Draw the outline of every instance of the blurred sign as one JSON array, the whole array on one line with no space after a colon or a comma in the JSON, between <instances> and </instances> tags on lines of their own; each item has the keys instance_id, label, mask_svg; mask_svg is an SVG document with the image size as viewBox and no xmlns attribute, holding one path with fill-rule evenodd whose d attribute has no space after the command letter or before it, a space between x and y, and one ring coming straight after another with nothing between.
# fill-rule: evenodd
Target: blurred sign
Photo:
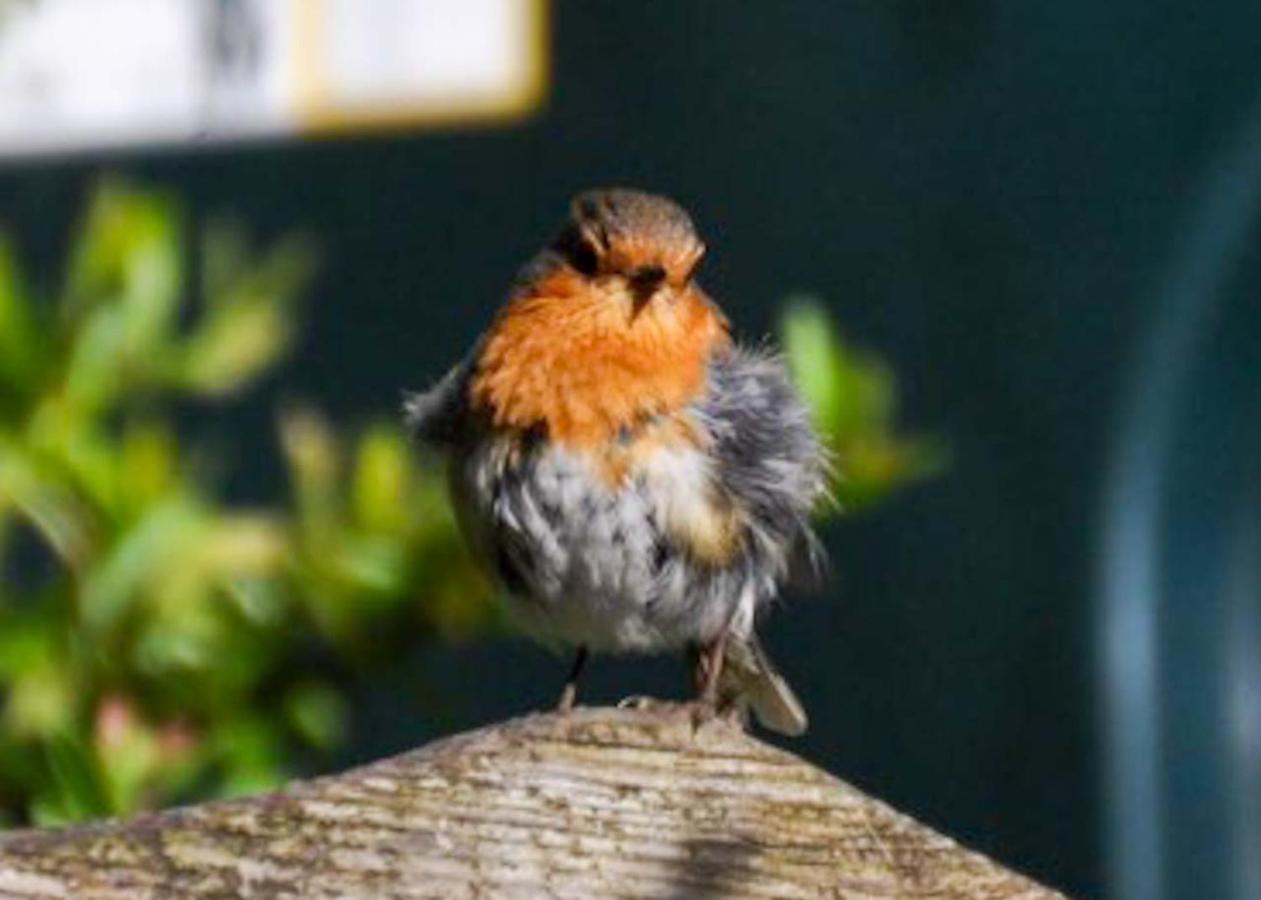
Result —
<instances>
[{"instance_id":1,"label":"blurred sign","mask_svg":"<svg viewBox=\"0 0 1261 900\"><path fill-rule=\"evenodd\" d=\"M546 73L546 0L0 0L0 155L161 143L227 140L432 122L511 117L528 113L541 99Z\"/></svg>"}]
</instances>

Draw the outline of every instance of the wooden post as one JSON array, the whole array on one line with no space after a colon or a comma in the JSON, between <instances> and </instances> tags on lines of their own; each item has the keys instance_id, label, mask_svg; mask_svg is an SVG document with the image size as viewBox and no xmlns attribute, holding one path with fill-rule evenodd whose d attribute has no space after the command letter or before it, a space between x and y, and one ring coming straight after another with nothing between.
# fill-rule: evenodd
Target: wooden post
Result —
<instances>
[{"instance_id":1,"label":"wooden post","mask_svg":"<svg viewBox=\"0 0 1261 900\"><path fill-rule=\"evenodd\" d=\"M673 710L578 709L569 714L533 715L452 738L340 775L295 784L283 793L207 804L133 819L48 831L15 832L0 837L0 897L193 898L201 897L386 898L560 897L569 898L1041 898L1062 896L959 846L796 757L761 743L722 721L696 728L688 716Z\"/></svg>"}]
</instances>

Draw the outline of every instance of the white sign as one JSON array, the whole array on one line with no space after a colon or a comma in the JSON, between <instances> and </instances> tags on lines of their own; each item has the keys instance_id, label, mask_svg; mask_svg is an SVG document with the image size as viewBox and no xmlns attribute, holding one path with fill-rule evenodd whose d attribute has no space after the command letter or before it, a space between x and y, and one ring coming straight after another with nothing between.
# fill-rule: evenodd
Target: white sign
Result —
<instances>
[{"instance_id":1,"label":"white sign","mask_svg":"<svg viewBox=\"0 0 1261 900\"><path fill-rule=\"evenodd\" d=\"M0 0L0 156L132 145L214 141L476 119L507 119L528 113L539 104L546 83L546 0Z\"/></svg>"}]
</instances>

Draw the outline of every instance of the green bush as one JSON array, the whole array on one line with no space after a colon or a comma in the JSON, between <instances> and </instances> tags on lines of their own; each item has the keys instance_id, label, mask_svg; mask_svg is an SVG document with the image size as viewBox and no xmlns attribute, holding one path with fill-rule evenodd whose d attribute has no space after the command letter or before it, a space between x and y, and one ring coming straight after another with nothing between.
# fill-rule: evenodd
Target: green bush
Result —
<instances>
[{"instance_id":1,"label":"green bush","mask_svg":"<svg viewBox=\"0 0 1261 900\"><path fill-rule=\"evenodd\" d=\"M74 242L63 287L55 297L32 296L6 243L0 243L0 573L0 803L9 821L47 822L132 811L192 795L232 793L276 784L301 749L328 750L343 741L347 715L341 687L327 676L329 655L351 666L367 658L367 644L401 631L419 640L477 634L496 619L488 588L463 553L436 468L418 462L394 422L373 424L346 443L312 410L292 410L280 416L280 430L292 487L288 504L262 509L231 508L215 497L203 458L185 446L171 416L180 404L236 396L278 361L293 339L296 299L311 270L310 250L295 240L253 256L236 232L218 226L190 235L174 199L111 182L97 191ZM197 290L188 290L190 262L200 274Z\"/></svg>"},{"instance_id":2,"label":"green bush","mask_svg":"<svg viewBox=\"0 0 1261 900\"><path fill-rule=\"evenodd\" d=\"M63 283L53 296L37 295L22 277L8 243L0 240L0 764L0 813L8 823L65 821L274 786L296 768L296 759L337 748L347 738L347 679L381 657L418 643L472 638L500 625L499 606L459 540L438 467L413 453L396 421L373 423L347 438L308 407L283 410L277 423L291 487L268 508L235 508L217 497L202 454L179 433L173 415L190 404L225 401L240 394L277 363L294 339L297 300L312 268L312 253L301 241L287 240L259 255L228 227L191 230L173 197L110 181L95 193L73 243ZM836 452L842 505L860 506L936 469L942 459L936 445L895 435L893 375L874 356L857 353L838 340L818 307L797 305L786 318L786 354Z\"/></svg>"}]
</instances>

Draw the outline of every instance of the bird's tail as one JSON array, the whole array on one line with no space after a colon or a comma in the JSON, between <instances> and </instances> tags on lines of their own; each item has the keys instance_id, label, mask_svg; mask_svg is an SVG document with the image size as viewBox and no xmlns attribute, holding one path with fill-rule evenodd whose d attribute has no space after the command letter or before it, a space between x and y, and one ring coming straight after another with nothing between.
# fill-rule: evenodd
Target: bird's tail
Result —
<instances>
[{"instance_id":1,"label":"bird's tail","mask_svg":"<svg viewBox=\"0 0 1261 900\"><path fill-rule=\"evenodd\" d=\"M751 710L758 721L768 729L789 736L799 736L807 730L808 717L800 701L772 663L755 635L751 634L747 637L731 636L727 643L723 668L719 686L719 693L723 703L744 711Z\"/></svg>"}]
</instances>

